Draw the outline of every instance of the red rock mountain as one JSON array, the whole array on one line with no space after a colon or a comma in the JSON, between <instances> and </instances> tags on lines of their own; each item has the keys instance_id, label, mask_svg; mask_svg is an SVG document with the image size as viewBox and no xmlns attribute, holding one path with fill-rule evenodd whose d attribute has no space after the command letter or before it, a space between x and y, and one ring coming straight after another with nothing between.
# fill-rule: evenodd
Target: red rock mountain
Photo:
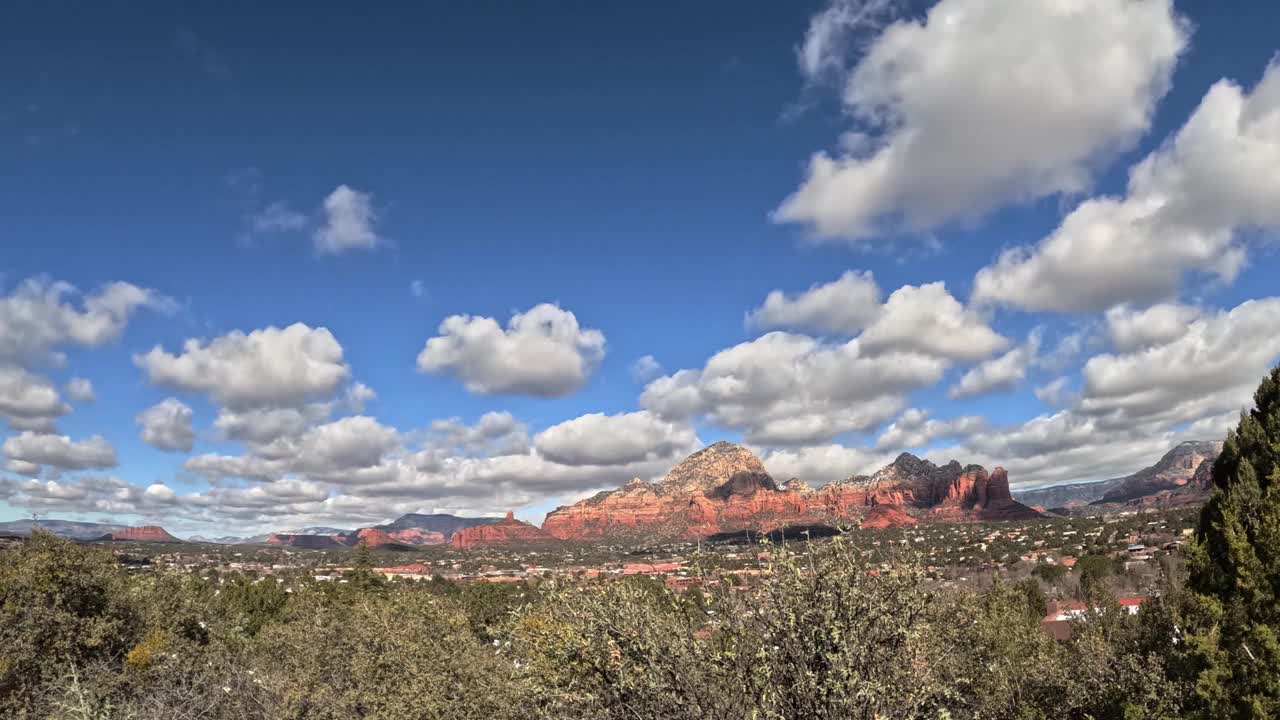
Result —
<instances>
[{"instance_id":1,"label":"red rock mountain","mask_svg":"<svg viewBox=\"0 0 1280 720\"><path fill-rule=\"evenodd\" d=\"M175 537L159 526L138 526L127 528L109 533L101 538L105 540L143 542L182 542L179 538Z\"/></svg>"},{"instance_id":2,"label":"red rock mountain","mask_svg":"<svg viewBox=\"0 0 1280 720\"><path fill-rule=\"evenodd\" d=\"M459 530L452 535L450 542L453 547L465 549L479 546L500 545L522 545L548 542L556 539L534 525L515 519L512 512L508 512L503 520L490 524L472 526Z\"/></svg>"},{"instance_id":3,"label":"red rock mountain","mask_svg":"<svg viewBox=\"0 0 1280 720\"><path fill-rule=\"evenodd\" d=\"M968 522L1039 517L1039 513L1011 499L1006 471L999 467L989 475L981 466L962 467L955 461L941 467L906 453L873 475L854 477L813 490L796 478L779 488L755 455L741 446L721 441L689 456L655 484L636 479L616 490L603 492L573 505L560 507L548 514L542 530L556 538L579 541L611 539L691 539L721 533L749 530L768 531L791 525L844 524L883 527L927 521Z\"/></svg>"}]
</instances>

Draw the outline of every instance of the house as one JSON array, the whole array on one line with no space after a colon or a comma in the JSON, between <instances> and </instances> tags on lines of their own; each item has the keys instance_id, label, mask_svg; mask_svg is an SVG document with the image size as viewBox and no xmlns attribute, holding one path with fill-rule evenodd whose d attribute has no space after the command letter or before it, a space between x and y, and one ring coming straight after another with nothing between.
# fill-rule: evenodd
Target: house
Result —
<instances>
[{"instance_id":1,"label":"house","mask_svg":"<svg viewBox=\"0 0 1280 720\"><path fill-rule=\"evenodd\" d=\"M385 567L375 569L376 572L384 576L388 580L397 578L411 580L430 579L434 574L430 566L419 563L409 564L409 565Z\"/></svg>"}]
</instances>

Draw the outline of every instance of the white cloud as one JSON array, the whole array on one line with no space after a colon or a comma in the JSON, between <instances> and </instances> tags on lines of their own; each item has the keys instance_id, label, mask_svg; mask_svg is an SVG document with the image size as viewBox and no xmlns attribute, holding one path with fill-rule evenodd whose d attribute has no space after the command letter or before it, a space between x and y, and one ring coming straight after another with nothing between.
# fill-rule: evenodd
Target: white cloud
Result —
<instances>
[{"instance_id":1,"label":"white cloud","mask_svg":"<svg viewBox=\"0 0 1280 720\"><path fill-rule=\"evenodd\" d=\"M761 328L785 328L815 331L828 334L851 336L872 324L880 314L880 289L870 272L858 273L848 270L838 279L829 283L812 285L806 292L790 295L780 290L770 291L763 304L747 315L747 326Z\"/></svg>"},{"instance_id":2,"label":"white cloud","mask_svg":"<svg viewBox=\"0 0 1280 720\"><path fill-rule=\"evenodd\" d=\"M479 456L492 456L528 453L530 445L527 427L508 412L487 412L473 425L468 425L457 417L432 421L429 432L428 449L444 457L450 455Z\"/></svg>"},{"instance_id":3,"label":"white cloud","mask_svg":"<svg viewBox=\"0 0 1280 720\"><path fill-rule=\"evenodd\" d=\"M410 291L413 296L421 298L425 296L427 291L425 283L421 279L416 279L410 282Z\"/></svg>"},{"instance_id":4,"label":"white cloud","mask_svg":"<svg viewBox=\"0 0 1280 720\"><path fill-rule=\"evenodd\" d=\"M35 477L39 475L41 468L39 465L21 460L6 460L5 465L5 469L10 472L31 477Z\"/></svg>"},{"instance_id":5,"label":"white cloud","mask_svg":"<svg viewBox=\"0 0 1280 720\"><path fill-rule=\"evenodd\" d=\"M695 432L685 424L663 420L646 411L609 415L598 413L587 414L550 427L535 436L534 444L539 453L548 460L565 465L616 465L662 459L670 460L693 452L698 444Z\"/></svg>"},{"instance_id":6,"label":"white cloud","mask_svg":"<svg viewBox=\"0 0 1280 720\"><path fill-rule=\"evenodd\" d=\"M1034 392L1035 396L1047 405L1059 407L1069 404L1073 398L1070 389L1070 377L1062 376L1044 385L1035 388Z\"/></svg>"},{"instance_id":7,"label":"white cloud","mask_svg":"<svg viewBox=\"0 0 1280 720\"><path fill-rule=\"evenodd\" d=\"M998 391L1014 390L1026 377L1028 368L1036 361L1039 344L1039 333L1033 333L1027 342L1000 356L986 361L967 371L956 384L949 389L948 396L953 399L970 397Z\"/></svg>"},{"instance_id":8,"label":"white cloud","mask_svg":"<svg viewBox=\"0 0 1280 720\"><path fill-rule=\"evenodd\" d=\"M893 0L833 0L824 10L812 17L803 42L796 52L800 70L810 84L814 84L830 80L844 80L848 70L849 57L860 35L881 30L895 12L897 3Z\"/></svg>"},{"instance_id":9,"label":"white cloud","mask_svg":"<svg viewBox=\"0 0 1280 720\"><path fill-rule=\"evenodd\" d=\"M69 345L100 346L119 338L133 313L140 307L148 307L163 312L171 312L177 307L173 301L153 291L122 282L108 283L93 293L82 297L78 307L71 299L78 296L78 291L68 283L53 281L45 277L35 277L22 282L9 295L0 297L0 359L7 359L21 363L45 363L61 359L55 352L56 348Z\"/></svg>"},{"instance_id":10,"label":"white cloud","mask_svg":"<svg viewBox=\"0 0 1280 720\"><path fill-rule=\"evenodd\" d=\"M166 523L173 519L173 510L183 499L161 482L142 488L113 477L85 476L72 479L39 481L35 480L6 482L0 477L0 497L9 496L6 500L10 505L46 512L98 512L116 515L129 514L165 518Z\"/></svg>"},{"instance_id":11,"label":"white cloud","mask_svg":"<svg viewBox=\"0 0 1280 720\"><path fill-rule=\"evenodd\" d=\"M942 359L916 352L890 351L872 355L864 352L858 338L843 344L826 344L802 335L774 332L716 353L701 370L682 370L649 383L640 397L641 406L657 415L675 420L705 415L718 424L743 431L749 442L767 444L808 444L823 442L842 432L871 430L903 408L905 392L937 382L948 364Z\"/></svg>"},{"instance_id":12,"label":"white cloud","mask_svg":"<svg viewBox=\"0 0 1280 720\"><path fill-rule=\"evenodd\" d=\"M65 390L68 396L74 401L84 403L94 402L96 399L96 394L92 382L88 379L80 377L73 377L66 383Z\"/></svg>"},{"instance_id":13,"label":"white cloud","mask_svg":"<svg viewBox=\"0 0 1280 720\"><path fill-rule=\"evenodd\" d=\"M983 418L976 416L964 416L946 420L930 419L928 411L912 408L905 412L882 432L876 443L877 448L888 450L903 450L925 446L940 438L964 437L985 427Z\"/></svg>"},{"instance_id":14,"label":"white cloud","mask_svg":"<svg viewBox=\"0 0 1280 720\"><path fill-rule=\"evenodd\" d=\"M894 455L863 449L833 444L771 451L762 455L762 459L767 471L778 481L796 477L815 487L858 475L869 474L892 461Z\"/></svg>"},{"instance_id":15,"label":"white cloud","mask_svg":"<svg viewBox=\"0 0 1280 720\"><path fill-rule=\"evenodd\" d=\"M1107 333L1114 348L1120 352L1130 352L1169 343L1185 335L1191 323L1202 315L1201 310L1197 307L1168 303L1139 310L1125 305L1108 310L1105 316Z\"/></svg>"},{"instance_id":16,"label":"white cloud","mask_svg":"<svg viewBox=\"0 0 1280 720\"><path fill-rule=\"evenodd\" d=\"M385 239L379 236L374 227L379 218L370 194L355 190L344 184L339 186L325 198L323 205L325 221L313 234L313 240L316 251L321 254L339 254L351 250L371 250L386 243Z\"/></svg>"},{"instance_id":17,"label":"white cloud","mask_svg":"<svg viewBox=\"0 0 1280 720\"><path fill-rule=\"evenodd\" d=\"M891 351L911 351L953 360L976 361L1006 348L1010 342L994 331L980 315L964 306L946 291L944 282L937 282L918 286L903 286L890 295L878 318L859 338L862 350L867 353Z\"/></svg>"},{"instance_id":18,"label":"white cloud","mask_svg":"<svg viewBox=\"0 0 1280 720\"><path fill-rule=\"evenodd\" d=\"M1271 64L1251 94L1225 79L1214 84L1179 133L1132 169L1125 197L1097 197L1081 203L1038 247L1016 247L1003 253L995 264L980 271L975 278L974 301L986 303L1004 303L1029 310L1076 311L1101 310L1126 302L1145 304L1174 296L1187 272L1207 273L1231 282L1247 259L1238 231L1253 228L1280 229L1280 175L1275 169L1280 166L1280 66Z\"/></svg>"},{"instance_id":19,"label":"white cloud","mask_svg":"<svg viewBox=\"0 0 1280 720\"><path fill-rule=\"evenodd\" d=\"M192 423L193 414L191 408L174 398L170 397L146 409L136 417L136 422L141 428L140 438L146 443L161 450L188 452L192 449L195 439Z\"/></svg>"},{"instance_id":20,"label":"white cloud","mask_svg":"<svg viewBox=\"0 0 1280 720\"><path fill-rule=\"evenodd\" d=\"M246 334L235 331L206 342L195 339L186 340L181 355L173 355L157 346L147 353L134 356L134 362L146 372L150 382L183 390L209 393L214 400L230 409L241 410L274 406L297 406L311 399L331 396L349 377L350 371L343 357L343 349L328 330L296 323L285 328L268 327Z\"/></svg>"},{"instance_id":21,"label":"white cloud","mask_svg":"<svg viewBox=\"0 0 1280 720\"><path fill-rule=\"evenodd\" d=\"M1026 2L1022 0L941 0L920 20L901 20L887 27L868 47L848 77L842 102L861 126L843 139L844 150L835 156L821 151L812 156L804 184L775 211L774 220L809 224L817 237L855 241L873 236L896 224L919 230L953 219L967 219L1005 203L1087 190L1099 165L1134 143L1149 126L1156 103L1167 90L1174 65L1187 44L1188 25L1174 13L1170 0L1081 0L1073 2ZM883 17L878 4L836 0L828 11L814 19L800 56L802 69L810 76L844 68L837 56L848 47L845 33L867 27L858 13L867 9L873 21Z\"/></svg>"},{"instance_id":22,"label":"white cloud","mask_svg":"<svg viewBox=\"0 0 1280 720\"><path fill-rule=\"evenodd\" d=\"M1158 345L1138 348L1128 353L1098 355L1089 359L1082 370L1083 385L1078 412L1099 418L1109 426L1131 426L1139 422L1189 422L1211 415L1240 410L1247 405L1258 383L1280 356L1280 297L1248 301L1231 310L1212 313L1190 322L1181 336Z\"/></svg>"},{"instance_id":23,"label":"white cloud","mask_svg":"<svg viewBox=\"0 0 1280 720\"><path fill-rule=\"evenodd\" d=\"M429 339L417 359L418 370L425 373L443 373L455 376L472 392L484 394L521 394L542 397L558 397L567 395L583 386L605 355L605 336L598 330L581 328L575 314L550 304L538 304L526 312L514 314L505 331L494 318L464 315L449 316L440 324L438 336Z\"/></svg>"},{"instance_id":24,"label":"white cloud","mask_svg":"<svg viewBox=\"0 0 1280 720\"><path fill-rule=\"evenodd\" d=\"M1016 488L1027 488L1046 485L1099 480L1124 476L1151 464L1178 441L1172 434L1148 428L1102 428L1092 419L1064 411L1051 415L1042 415L1021 424L980 431L968 437L960 445L926 453L931 460L942 462L954 458L991 467L999 465L1008 469L1011 484Z\"/></svg>"},{"instance_id":25,"label":"white cloud","mask_svg":"<svg viewBox=\"0 0 1280 720\"><path fill-rule=\"evenodd\" d=\"M39 434L27 431L7 439L2 446L3 453L9 459L37 465L46 465L65 470L79 470L109 468L117 466L117 457L114 448L99 434L82 441L72 441L69 437L49 434Z\"/></svg>"},{"instance_id":26,"label":"white cloud","mask_svg":"<svg viewBox=\"0 0 1280 720\"><path fill-rule=\"evenodd\" d=\"M641 383L648 382L661 374L662 370L661 364L651 355L646 355L637 359L630 367L630 372L632 377L636 382Z\"/></svg>"},{"instance_id":27,"label":"white cloud","mask_svg":"<svg viewBox=\"0 0 1280 720\"><path fill-rule=\"evenodd\" d=\"M6 419L10 427L16 430L30 430L52 433L56 419L68 413L72 410L61 398L56 388L44 378L15 367L0 366L0 415Z\"/></svg>"},{"instance_id":28,"label":"white cloud","mask_svg":"<svg viewBox=\"0 0 1280 720\"><path fill-rule=\"evenodd\" d=\"M248 218L249 231L252 236L256 236L301 231L308 225L309 221L305 214L295 211L282 202L275 202L251 214Z\"/></svg>"},{"instance_id":29,"label":"white cloud","mask_svg":"<svg viewBox=\"0 0 1280 720\"><path fill-rule=\"evenodd\" d=\"M296 469L320 477L331 477L344 471L377 466L384 456L399 446L399 435L395 429L380 424L376 419L366 416L352 416L342 418L313 428L302 434L298 440L293 462Z\"/></svg>"}]
</instances>

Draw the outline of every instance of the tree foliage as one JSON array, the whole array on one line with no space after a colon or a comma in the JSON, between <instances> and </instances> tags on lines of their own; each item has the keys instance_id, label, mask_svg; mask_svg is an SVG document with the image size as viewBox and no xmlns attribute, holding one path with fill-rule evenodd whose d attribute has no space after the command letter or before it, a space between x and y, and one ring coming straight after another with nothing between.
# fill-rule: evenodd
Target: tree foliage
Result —
<instances>
[{"instance_id":1,"label":"tree foliage","mask_svg":"<svg viewBox=\"0 0 1280 720\"><path fill-rule=\"evenodd\" d=\"M1267 376L1254 394L1255 408L1243 414L1238 427L1229 433L1211 474L1216 490L1201 515L1194 547L1189 557L1191 595L1180 612L1186 626L1185 659L1195 673L1197 690L1208 717L1267 718L1280 716L1280 366Z\"/></svg>"}]
</instances>

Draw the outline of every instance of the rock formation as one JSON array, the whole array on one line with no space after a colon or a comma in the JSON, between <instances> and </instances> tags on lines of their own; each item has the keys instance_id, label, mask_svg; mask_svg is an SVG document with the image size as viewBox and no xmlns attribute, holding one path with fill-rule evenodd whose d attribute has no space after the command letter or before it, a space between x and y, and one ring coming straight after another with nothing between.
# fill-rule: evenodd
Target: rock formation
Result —
<instances>
[{"instance_id":1,"label":"rock formation","mask_svg":"<svg viewBox=\"0 0 1280 720\"><path fill-rule=\"evenodd\" d=\"M157 542L182 542L179 538L175 537L159 526L140 526L136 527L129 527L106 534L100 539L111 541Z\"/></svg>"},{"instance_id":2,"label":"rock formation","mask_svg":"<svg viewBox=\"0 0 1280 720\"><path fill-rule=\"evenodd\" d=\"M1197 487L1186 488L1196 476L1197 471L1204 462L1216 460L1222 448L1222 442L1186 441L1174 447L1155 464L1129 476L1115 480L1116 486L1104 494L1102 498L1092 504L1126 502L1168 491L1180 490L1195 491ZM1211 480L1208 485L1203 485L1202 490L1207 491L1211 485ZM1211 471L1211 463L1206 473Z\"/></svg>"},{"instance_id":3,"label":"rock formation","mask_svg":"<svg viewBox=\"0 0 1280 720\"><path fill-rule=\"evenodd\" d=\"M513 513L508 512L503 520L491 524L477 525L461 529L454 533L449 541L452 546L462 549L492 545L521 545L543 543L556 539L534 525L515 519Z\"/></svg>"},{"instance_id":4,"label":"rock formation","mask_svg":"<svg viewBox=\"0 0 1280 720\"><path fill-rule=\"evenodd\" d=\"M348 547L345 536L339 535L332 536L300 534L277 533L269 536L265 542L270 545L277 545L305 549L327 550Z\"/></svg>"},{"instance_id":5,"label":"rock formation","mask_svg":"<svg viewBox=\"0 0 1280 720\"><path fill-rule=\"evenodd\" d=\"M880 527L907 525L922 521L968 522L1039 517L1039 513L1011 499L1005 470L998 468L989 476L981 466L962 467L955 461L941 467L906 453L873 475L850 478L813 490L800 479L790 479L780 489L755 455L741 446L721 441L694 454L677 465L660 481L652 484L636 478L617 490L603 492L573 505L561 507L548 514L542 529L555 538L579 541L604 540L687 539L745 531L767 532L790 526L847 524Z\"/></svg>"}]
</instances>

